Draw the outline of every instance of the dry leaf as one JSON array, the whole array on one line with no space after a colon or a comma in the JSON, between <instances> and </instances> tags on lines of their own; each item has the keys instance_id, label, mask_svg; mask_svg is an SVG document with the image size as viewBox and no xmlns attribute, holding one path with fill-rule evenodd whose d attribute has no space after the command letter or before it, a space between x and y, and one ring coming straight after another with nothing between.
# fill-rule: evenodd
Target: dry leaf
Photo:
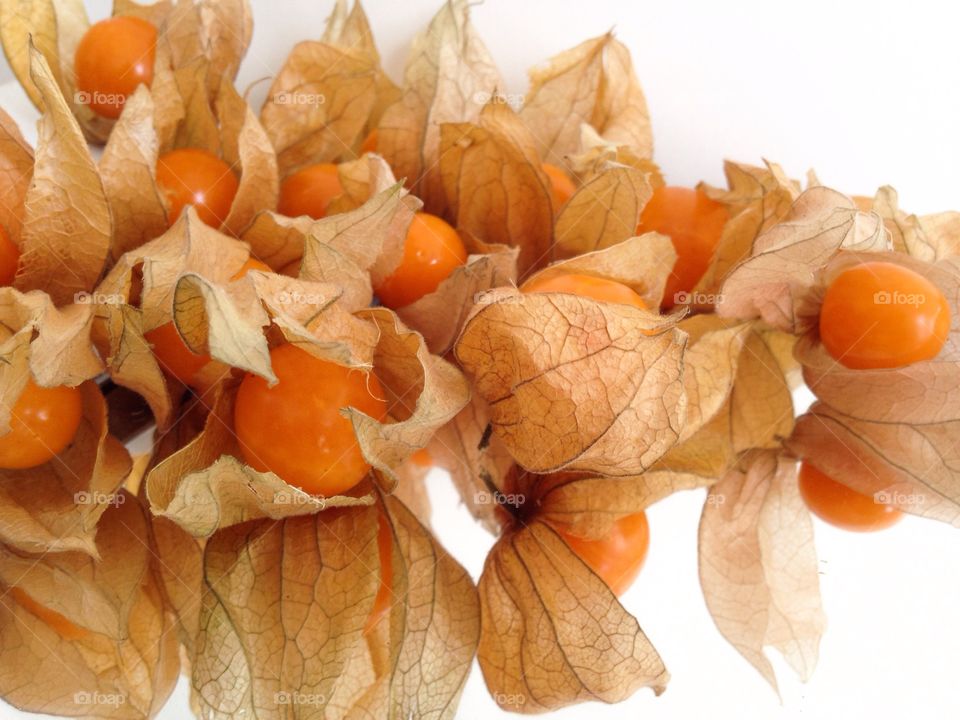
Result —
<instances>
[{"instance_id":1,"label":"dry leaf","mask_svg":"<svg viewBox=\"0 0 960 720\"><path fill-rule=\"evenodd\" d=\"M817 562L811 517L798 492L795 462L777 456L776 451L763 451L744 456L744 470L733 470L711 489L704 507L699 530L700 579L708 609L723 636L777 689L776 677L763 649L768 646L778 649L803 681L809 680L817 661L820 639L826 626L820 598Z\"/></svg>"},{"instance_id":2,"label":"dry leaf","mask_svg":"<svg viewBox=\"0 0 960 720\"><path fill-rule=\"evenodd\" d=\"M91 291L103 272L109 255L112 229L110 209L100 177L76 120L71 114L45 60L38 50L31 49L31 72L46 109L38 127L38 140L34 170L24 203L20 267L15 285L21 289L43 289L59 305L75 302L77 294Z\"/></svg>"},{"instance_id":3,"label":"dry leaf","mask_svg":"<svg viewBox=\"0 0 960 720\"><path fill-rule=\"evenodd\" d=\"M722 302L717 305L717 313L726 317L745 319L760 317L775 328L790 332L803 332L806 328L804 303L815 283L816 273L840 249L862 252L887 250L891 239L878 215L858 212L849 198L827 188L813 187L799 196L788 214L779 222L756 238L751 256L737 265L727 277L722 287Z\"/></svg>"},{"instance_id":4,"label":"dry leaf","mask_svg":"<svg viewBox=\"0 0 960 720\"><path fill-rule=\"evenodd\" d=\"M579 702L598 700L611 703L624 700L641 687L652 687L657 694L664 690L669 677L660 658L634 618L627 613L601 579L587 567L552 528L538 519L521 529L501 537L488 557L479 584L481 604L481 631L478 659L488 688L499 707L512 712L539 713Z\"/></svg>"},{"instance_id":5,"label":"dry leaf","mask_svg":"<svg viewBox=\"0 0 960 720\"><path fill-rule=\"evenodd\" d=\"M428 211L444 216L446 205L440 169L440 128L443 123L476 121L484 105L503 83L492 59L469 20L468 0L448 0L432 20L426 31L414 40L404 73L403 94L398 101L386 109L379 124L378 149L399 177L404 178L413 193L423 200Z\"/></svg>"},{"instance_id":6,"label":"dry leaf","mask_svg":"<svg viewBox=\"0 0 960 720\"><path fill-rule=\"evenodd\" d=\"M642 157L651 157L653 147L649 113L627 49L609 33L587 41L548 60L545 64L530 71L531 86L520 115L536 137L541 148L541 156L551 163L576 153L580 147L581 124L588 123L611 143L630 146Z\"/></svg>"},{"instance_id":7,"label":"dry leaf","mask_svg":"<svg viewBox=\"0 0 960 720\"><path fill-rule=\"evenodd\" d=\"M26 142L12 118L0 108L0 224L7 232L13 242L19 245L24 201L31 182L34 162L33 151Z\"/></svg>"},{"instance_id":8,"label":"dry leaf","mask_svg":"<svg viewBox=\"0 0 960 720\"><path fill-rule=\"evenodd\" d=\"M518 262L521 274L540 267L551 259L553 238L552 229L553 212L549 179L541 167L534 140L518 116L501 97L495 96L483 107L478 123L443 123L440 129L439 166L449 213L458 229L483 242L520 247Z\"/></svg>"},{"instance_id":9,"label":"dry leaf","mask_svg":"<svg viewBox=\"0 0 960 720\"><path fill-rule=\"evenodd\" d=\"M76 552L51 553L38 557L23 557L0 551L0 583L21 587L19 594L5 591L0 603L0 646L4 654L6 671L0 678L0 695L9 703L29 711L101 718L152 717L158 712L174 688L179 670L178 644L157 578L150 549L149 520L134 496L122 492L100 521L96 542L97 560Z\"/></svg>"},{"instance_id":10,"label":"dry leaf","mask_svg":"<svg viewBox=\"0 0 960 720\"><path fill-rule=\"evenodd\" d=\"M615 475L641 474L674 445L682 429L687 408L681 369L686 335L672 327L673 321L630 306L609 304L562 293L521 294L512 290L492 291L467 322L456 348L456 356L473 379L476 392L489 403L493 429L525 469L544 473L564 468Z\"/></svg>"},{"instance_id":11,"label":"dry leaf","mask_svg":"<svg viewBox=\"0 0 960 720\"><path fill-rule=\"evenodd\" d=\"M591 251L605 249L636 235L641 212L652 195L653 188L647 175L631 167L612 164L580 187L563 207L556 221L556 256L567 258Z\"/></svg>"}]
</instances>

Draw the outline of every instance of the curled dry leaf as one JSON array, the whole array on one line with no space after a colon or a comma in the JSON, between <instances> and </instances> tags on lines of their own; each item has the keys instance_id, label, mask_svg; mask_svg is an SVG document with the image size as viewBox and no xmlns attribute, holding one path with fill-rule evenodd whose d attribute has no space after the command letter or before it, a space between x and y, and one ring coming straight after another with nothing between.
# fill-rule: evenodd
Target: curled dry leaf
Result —
<instances>
[{"instance_id":1,"label":"curled dry leaf","mask_svg":"<svg viewBox=\"0 0 960 720\"><path fill-rule=\"evenodd\" d=\"M15 243L19 244L24 203L31 181L34 162L33 151L23 137L19 129L10 116L0 109L0 224L7 232Z\"/></svg>"},{"instance_id":2,"label":"curled dry leaf","mask_svg":"<svg viewBox=\"0 0 960 720\"><path fill-rule=\"evenodd\" d=\"M392 497L386 497L382 508L392 536L392 574L389 616L379 621L367 635L367 644L376 680L361 695L351 693L356 699L348 705L340 702L344 688L339 687L333 703L334 717L340 717L336 710L350 708L345 717L427 717L452 720L475 654L480 633L480 610L476 589L468 573L443 549L403 503ZM353 684L348 676L340 683Z\"/></svg>"},{"instance_id":3,"label":"curled dry leaf","mask_svg":"<svg viewBox=\"0 0 960 720\"><path fill-rule=\"evenodd\" d=\"M652 196L653 188L648 175L632 167L611 164L579 187L563 208L556 221L556 256L566 258L607 248L636 235L642 209ZM665 276L672 268L672 263L665 271Z\"/></svg>"},{"instance_id":4,"label":"curled dry leaf","mask_svg":"<svg viewBox=\"0 0 960 720\"><path fill-rule=\"evenodd\" d=\"M515 462L499 437L489 432L490 416L485 402L475 394L469 404L448 423L437 431L427 450L438 466L448 471L461 499L471 513L492 534L499 534L501 527L496 504L488 501L491 491L503 491L506 486L506 477Z\"/></svg>"},{"instance_id":5,"label":"curled dry leaf","mask_svg":"<svg viewBox=\"0 0 960 720\"><path fill-rule=\"evenodd\" d=\"M474 122L484 106L502 82L493 60L469 20L468 0L448 0L432 20L426 31L415 39L405 68L402 97L385 111L379 125L378 148L398 176L405 179L412 192L423 200L428 210L437 215L445 215L446 204L440 166L440 128L443 123Z\"/></svg>"},{"instance_id":6,"label":"curled dry leaf","mask_svg":"<svg viewBox=\"0 0 960 720\"><path fill-rule=\"evenodd\" d=\"M31 469L0 471L0 543L27 553L74 551L95 554L94 538L98 520L129 474L132 460L123 445L108 433L106 404L97 386L89 382L82 385L83 415L77 433L70 446L49 462Z\"/></svg>"},{"instance_id":7,"label":"curled dry leaf","mask_svg":"<svg viewBox=\"0 0 960 720\"><path fill-rule=\"evenodd\" d=\"M704 506L699 533L700 578L707 606L720 632L745 657L776 690L778 681L764 652L766 645L778 649L803 681L809 679L815 667L825 622L819 591L818 568L811 517L800 496L796 480L796 462L777 456L776 451L760 451L744 456L742 469L731 470L711 491Z\"/></svg>"},{"instance_id":8,"label":"curled dry leaf","mask_svg":"<svg viewBox=\"0 0 960 720\"><path fill-rule=\"evenodd\" d=\"M566 163L575 179L585 182L614 164L632 167L647 175L652 186L656 188L664 185L664 180L658 166L651 158L637 154L637 149L628 145L619 145L604 138L590 125L585 123L580 126L580 148L578 153L565 158Z\"/></svg>"},{"instance_id":9,"label":"curled dry leaf","mask_svg":"<svg viewBox=\"0 0 960 720\"><path fill-rule=\"evenodd\" d=\"M193 537L208 538L217 531L246 521L264 518L276 520L297 515L313 514L327 508L372 504L371 496L323 498L312 496L288 484L272 473L257 472L237 459L241 454L233 426L233 407L237 386L237 382L223 382L214 389L202 431L188 442L163 459L149 471L146 481L146 494L155 515L172 521Z\"/></svg>"},{"instance_id":10,"label":"curled dry leaf","mask_svg":"<svg viewBox=\"0 0 960 720\"><path fill-rule=\"evenodd\" d=\"M589 569L550 526L537 518L521 529L507 533L496 544L487 559L480 581L481 633L477 656L488 688L503 710L533 714L580 702L595 700L613 703L623 700L642 687L652 687L657 694L663 691L669 678L661 659L633 617L620 604L604 582Z\"/></svg>"},{"instance_id":11,"label":"curled dry leaf","mask_svg":"<svg viewBox=\"0 0 960 720\"><path fill-rule=\"evenodd\" d=\"M882 251L889 248L890 237L878 215L859 212L849 198L830 189L817 186L802 193L782 220L757 237L750 257L738 264L727 277L722 287L723 302L716 307L721 316L745 319L760 317L775 328L794 333L803 332L809 323L807 302L818 271L840 249L859 252Z\"/></svg>"},{"instance_id":12,"label":"curled dry leaf","mask_svg":"<svg viewBox=\"0 0 960 720\"><path fill-rule=\"evenodd\" d=\"M178 643L156 574L150 547L149 518L134 496L122 492L113 506L103 514L96 537L96 561L88 555L68 551L31 557L0 551L0 581L5 587L0 603L0 643L7 665L0 681L0 695L12 705L30 711L77 716L90 713L91 697L96 696L96 717L109 718L152 717L158 712L174 688L179 671Z\"/></svg>"},{"instance_id":13,"label":"curled dry leaf","mask_svg":"<svg viewBox=\"0 0 960 720\"><path fill-rule=\"evenodd\" d=\"M722 283L734 267L749 257L759 236L785 217L800 193L800 185L787 177L780 166L766 161L764 168L728 161L723 164L729 186L727 190L715 189L701 183L699 188L713 199L726 205L730 218L723 228L713 259L694 290L707 295L719 294Z\"/></svg>"},{"instance_id":14,"label":"curled dry leaf","mask_svg":"<svg viewBox=\"0 0 960 720\"><path fill-rule=\"evenodd\" d=\"M391 418L388 422L380 422L351 407L342 412L353 424L362 453L372 466L390 476L401 463L417 450L426 446L436 431L456 416L468 403L470 396L469 385L456 366L437 356L431 355L422 336L406 328L392 311L382 308L372 308L359 314L374 324L380 332L372 365L387 395Z\"/></svg>"},{"instance_id":15,"label":"curled dry leaf","mask_svg":"<svg viewBox=\"0 0 960 720\"><path fill-rule=\"evenodd\" d=\"M520 115L536 137L541 149L541 156L553 163L580 150L581 125L586 122L611 143L631 147L640 157L651 157L653 147L651 125L646 103L626 47L608 33L563 52L530 71L531 86Z\"/></svg>"},{"instance_id":16,"label":"curled dry leaf","mask_svg":"<svg viewBox=\"0 0 960 720\"><path fill-rule=\"evenodd\" d=\"M534 139L519 117L501 97L495 95L484 106L477 122L445 123L440 128L439 166L449 212L457 228L483 242L519 247L518 269L522 274L542 266L551 259L553 239L553 212L549 179L541 166Z\"/></svg>"},{"instance_id":17,"label":"curled dry leaf","mask_svg":"<svg viewBox=\"0 0 960 720\"><path fill-rule=\"evenodd\" d=\"M91 291L103 272L109 255L112 230L110 209L99 174L77 123L63 98L46 61L34 47L31 51L31 74L43 99L45 111L38 127L38 141L33 175L24 200L23 221L20 243L21 257L16 286L23 290L42 289L59 305L75 302L77 294Z\"/></svg>"},{"instance_id":18,"label":"curled dry leaf","mask_svg":"<svg viewBox=\"0 0 960 720\"><path fill-rule=\"evenodd\" d=\"M621 476L639 474L651 466L676 443L685 421L686 403L682 374L682 357L687 336L673 327L674 321L630 306L601 303L582 297L556 293L521 294L511 289L491 291L467 322L455 350L458 359L473 379L476 392L489 404L493 431L501 438L519 464L532 472L548 472L564 468Z\"/></svg>"}]
</instances>

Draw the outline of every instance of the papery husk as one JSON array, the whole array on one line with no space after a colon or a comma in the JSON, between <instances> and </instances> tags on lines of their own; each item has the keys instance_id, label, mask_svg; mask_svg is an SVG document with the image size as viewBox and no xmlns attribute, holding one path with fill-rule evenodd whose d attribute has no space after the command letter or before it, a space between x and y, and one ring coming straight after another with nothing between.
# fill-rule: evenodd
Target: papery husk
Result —
<instances>
[{"instance_id":1,"label":"papery husk","mask_svg":"<svg viewBox=\"0 0 960 720\"><path fill-rule=\"evenodd\" d=\"M174 688L179 672L178 644L172 616L166 609L150 544L149 519L135 497L122 491L100 520L95 549L90 554L68 551L38 555L20 555L0 546L0 581L5 587L0 603L0 647L3 651L6 670L0 683L2 699L23 710L76 716L110 718L155 717ZM9 591L10 586L17 586L33 605L27 607Z\"/></svg>"},{"instance_id":2,"label":"papery husk","mask_svg":"<svg viewBox=\"0 0 960 720\"><path fill-rule=\"evenodd\" d=\"M776 677L763 648L777 648L803 682L809 679L817 662L820 642L826 623L819 592L818 563L814 544L812 519L802 500L796 481L796 463L771 450L755 452L745 455L740 468L732 470L712 488L704 506L699 533L700 579L707 605L720 632L750 662L773 688L778 689Z\"/></svg>"},{"instance_id":3,"label":"papery husk","mask_svg":"<svg viewBox=\"0 0 960 720\"><path fill-rule=\"evenodd\" d=\"M0 223L15 244L19 245L24 208L24 201L31 183L34 161L33 150L25 140L16 124L10 116L0 109L0 189Z\"/></svg>"}]
</instances>

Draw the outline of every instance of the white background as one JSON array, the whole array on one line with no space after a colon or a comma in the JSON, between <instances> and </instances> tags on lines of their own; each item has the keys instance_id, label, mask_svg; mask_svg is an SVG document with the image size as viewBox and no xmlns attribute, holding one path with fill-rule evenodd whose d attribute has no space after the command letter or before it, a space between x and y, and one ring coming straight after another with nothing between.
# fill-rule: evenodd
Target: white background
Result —
<instances>
[{"instance_id":1,"label":"white background","mask_svg":"<svg viewBox=\"0 0 960 720\"><path fill-rule=\"evenodd\" d=\"M728 158L756 162L765 157L782 163L792 175L814 167L824 183L851 193L872 193L879 184L893 184L900 192L903 207L919 213L960 207L960 57L956 38L958 14L943 2L861 3L813 0L789 4L760 0L737 3L490 0L474 9L474 21L504 73L507 93L524 93L527 66L612 27L631 50L652 111L657 159L671 183L722 182L721 160ZM802 686L775 657L783 702L717 633L704 605L696 577L696 530L703 492L676 495L649 510L652 540L647 567L622 602L637 616L673 675L668 691L658 699L645 690L621 706L586 705L555 713L556 718L854 718L913 718L935 720L960 717L957 673L960 668L960 533L946 526L909 517L892 529L876 535L851 535L816 524L823 598L830 623L812 682ZM319 36L333 0L254 0L255 38L240 78L240 87L276 72L293 42ZM365 4L388 70L399 81L407 43L437 9L440 0L368 0ZM438 536L476 578L492 539L469 521L442 473L430 477ZM477 670L467 684L459 716L467 720L506 717L491 703ZM35 116L18 88L0 88L0 103L20 120L30 136ZM182 682L162 718L187 717L186 688ZM87 1L93 20L107 15L109 1ZM0 705L0 718L36 717L19 714ZM11 77L0 59L0 84Z\"/></svg>"}]
</instances>

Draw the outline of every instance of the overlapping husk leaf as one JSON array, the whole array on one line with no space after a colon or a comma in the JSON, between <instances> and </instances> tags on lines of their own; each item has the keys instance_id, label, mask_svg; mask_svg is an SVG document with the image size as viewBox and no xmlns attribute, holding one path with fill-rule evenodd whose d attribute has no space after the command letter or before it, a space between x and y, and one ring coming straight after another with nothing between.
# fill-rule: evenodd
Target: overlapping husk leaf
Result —
<instances>
[{"instance_id":1,"label":"overlapping husk leaf","mask_svg":"<svg viewBox=\"0 0 960 720\"><path fill-rule=\"evenodd\" d=\"M176 113L177 99L170 94L176 83L174 76L182 67L199 60L209 63L213 82L209 89L214 92L221 78L233 80L252 37L252 15L247 0L163 0L147 5L141 5L130 0L119 0L113 4L113 16L135 16L151 22L158 30L152 93L164 97L163 114ZM82 0L39 0L28 2L4 0L0 4L0 40L11 67L31 100L41 110L48 105L47 93L33 75L29 46L32 41L51 69L50 81L58 88L87 139L99 145L106 142L117 121L95 114L77 91L74 58L77 46L90 25Z\"/></svg>"}]
</instances>

